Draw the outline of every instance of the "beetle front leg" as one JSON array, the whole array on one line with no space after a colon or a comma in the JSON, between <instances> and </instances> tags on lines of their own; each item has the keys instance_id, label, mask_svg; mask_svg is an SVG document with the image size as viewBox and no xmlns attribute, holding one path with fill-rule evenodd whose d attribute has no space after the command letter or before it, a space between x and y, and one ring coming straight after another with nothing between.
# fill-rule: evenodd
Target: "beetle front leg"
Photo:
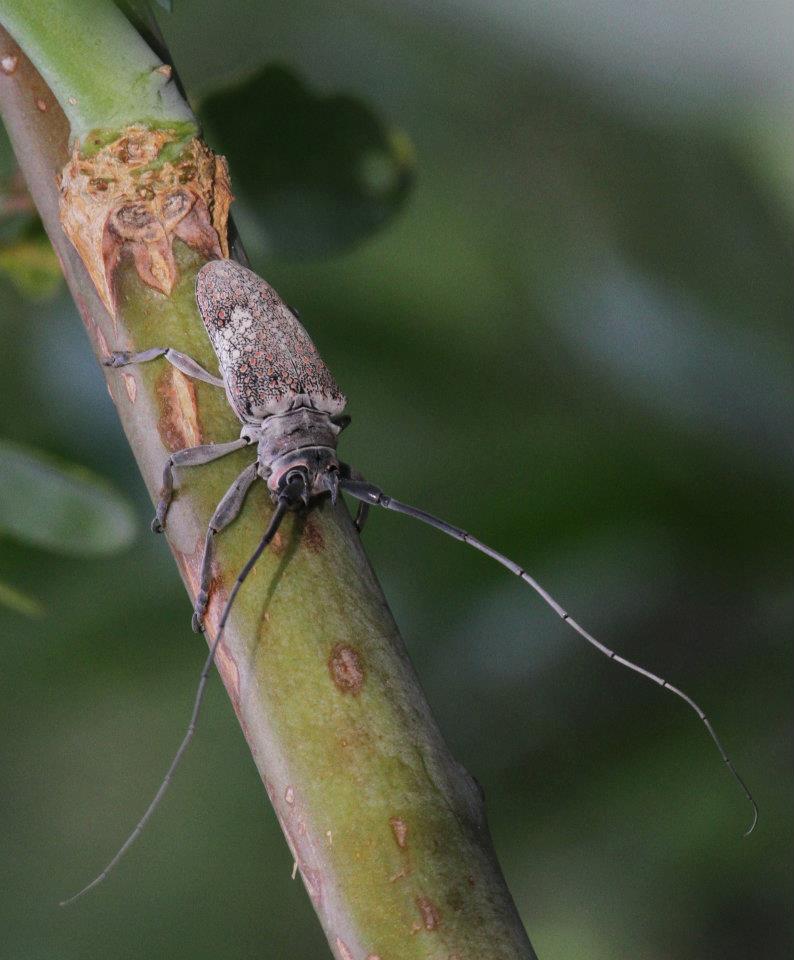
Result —
<instances>
[{"instance_id":1,"label":"beetle front leg","mask_svg":"<svg viewBox=\"0 0 794 960\"><path fill-rule=\"evenodd\" d=\"M151 525L153 532L158 533L163 532L166 515L173 497L173 467L195 466L206 464L225 456L248 445L251 441L246 438L241 438L225 443L200 445L184 449L171 454L164 466L162 486L159 500L156 507L156 513Z\"/></svg>"},{"instance_id":2,"label":"beetle front leg","mask_svg":"<svg viewBox=\"0 0 794 960\"><path fill-rule=\"evenodd\" d=\"M126 351L114 351L102 360L104 365L115 368L133 364L144 363L162 357L177 369L191 377L221 388L225 386L222 379L211 374L189 356L171 348L162 348L157 347L137 353Z\"/></svg>"},{"instance_id":3,"label":"beetle front leg","mask_svg":"<svg viewBox=\"0 0 794 960\"><path fill-rule=\"evenodd\" d=\"M360 535L363 531L369 512L369 504L359 500L356 515L354 519L354 525ZM364 482L366 480L360 472L348 464L341 464L343 477L353 480Z\"/></svg>"},{"instance_id":4,"label":"beetle front leg","mask_svg":"<svg viewBox=\"0 0 794 960\"><path fill-rule=\"evenodd\" d=\"M213 543L215 536L233 522L239 514L249 489L256 478L258 462L254 462L240 474L222 498L209 523L201 566L201 577L199 590L196 597L192 622L193 629L197 632L203 631L203 620L207 607L212 576Z\"/></svg>"}]
</instances>

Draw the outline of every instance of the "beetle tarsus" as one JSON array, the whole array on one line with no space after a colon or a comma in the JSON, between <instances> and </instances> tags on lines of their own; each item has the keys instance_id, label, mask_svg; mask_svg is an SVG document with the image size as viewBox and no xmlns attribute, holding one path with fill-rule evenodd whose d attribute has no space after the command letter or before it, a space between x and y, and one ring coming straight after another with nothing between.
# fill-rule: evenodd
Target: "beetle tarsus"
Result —
<instances>
[{"instance_id":1,"label":"beetle tarsus","mask_svg":"<svg viewBox=\"0 0 794 960\"><path fill-rule=\"evenodd\" d=\"M130 351L115 351L102 358L102 364L112 368L117 368L127 364L131 356Z\"/></svg>"},{"instance_id":2,"label":"beetle tarsus","mask_svg":"<svg viewBox=\"0 0 794 960\"><path fill-rule=\"evenodd\" d=\"M170 504L170 499L161 498L158 502L155 515L151 522L151 528L154 533L159 534L163 534L165 527L165 520Z\"/></svg>"}]
</instances>

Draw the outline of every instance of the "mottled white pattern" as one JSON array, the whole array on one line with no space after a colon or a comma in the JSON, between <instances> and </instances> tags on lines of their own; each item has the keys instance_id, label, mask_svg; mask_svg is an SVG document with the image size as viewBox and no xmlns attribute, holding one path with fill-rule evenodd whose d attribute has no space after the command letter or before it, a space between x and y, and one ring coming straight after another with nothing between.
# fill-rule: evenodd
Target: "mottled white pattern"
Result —
<instances>
[{"instance_id":1,"label":"mottled white pattern","mask_svg":"<svg viewBox=\"0 0 794 960\"><path fill-rule=\"evenodd\" d=\"M251 271L230 260L208 262L198 273L196 291L198 307L218 358L230 403L241 420L251 423L301 405L335 416L344 409L346 401L305 330L271 286Z\"/></svg>"}]
</instances>

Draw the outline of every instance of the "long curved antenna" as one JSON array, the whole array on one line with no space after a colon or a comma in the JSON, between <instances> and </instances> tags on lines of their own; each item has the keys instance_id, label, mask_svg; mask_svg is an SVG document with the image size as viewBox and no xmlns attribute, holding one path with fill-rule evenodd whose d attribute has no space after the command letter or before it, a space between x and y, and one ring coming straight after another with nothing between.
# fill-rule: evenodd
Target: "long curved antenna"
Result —
<instances>
[{"instance_id":1,"label":"long curved antenna","mask_svg":"<svg viewBox=\"0 0 794 960\"><path fill-rule=\"evenodd\" d=\"M657 675L621 656L597 640L577 623L552 596L519 565L474 537L463 529L454 526L429 513L385 495L380 489L368 482L343 478L340 482L341 488L359 501L407 515L425 523L489 556L528 584L557 615L603 655L621 665L647 678L679 697L690 706L702 722L728 769L753 807L751 821L743 836L747 836L754 830L758 817L757 804L744 781L738 773L706 715L696 702L685 693Z\"/></svg>"},{"instance_id":2,"label":"long curved antenna","mask_svg":"<svg viewBox=\"0 0 794 960\"><path fill-rule=\"evenodd\" d=\"M217 635L212 643L201 673L197 688L191 717L184 736L158 789L140 820L114 856L100 874L73 896L60 902L61 907L72 904L105 880L109 874L140 835L162 799L194 735L208 680L229 614L238 592L257 561L275 535L292 501L285 491L280 497L267 529L256 549L236 579L220 619Z\"/></svg>"}]
</instances>

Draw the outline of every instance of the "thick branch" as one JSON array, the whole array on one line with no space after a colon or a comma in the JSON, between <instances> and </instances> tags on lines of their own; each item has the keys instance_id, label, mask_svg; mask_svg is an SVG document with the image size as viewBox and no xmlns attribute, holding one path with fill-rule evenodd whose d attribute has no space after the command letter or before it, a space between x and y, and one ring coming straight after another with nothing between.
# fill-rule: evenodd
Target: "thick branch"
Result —
<instances>
[{"instance_id":1,"label":"thick branch","mask_svg":"<svg viewBox=\"0 0 794 960\"><path fill-rule=\"evenodd\" d=\"M322 503L305 516L286 521L269 555L263 556L243 591L217 658L218 667L267 790L335 956L341 960L405 960L431 957L446 960L527 960L534 956L491 849L479 790L449 754L430 713L384 599L344 507ZM214 369L213 355L194 305L194 276L204 256L175 240L177 281L169 297L142 282L130 257L122 257L115 276L117 313L112 319L59 223L56 177L67 161L69 127L51 92L10 38L0 30L0 58L16 58L14 71L0 75L0 108L30 189L58 254L95 352L172 345ZM233 439L240 429L220 390L190 380L163 362L133 370L108 372L109 389L150 493L155 494L168 452L198 443ZM208 518L232 478L250 457L243 453L181 475L179 496L169 514L168 540L191 598L197 585L202 542ZM251 492L241 518L220 539L208 633L213 634L220 607L236 574L259 539L271 510L262 483Z\"/></svg>"}]
</instances>

